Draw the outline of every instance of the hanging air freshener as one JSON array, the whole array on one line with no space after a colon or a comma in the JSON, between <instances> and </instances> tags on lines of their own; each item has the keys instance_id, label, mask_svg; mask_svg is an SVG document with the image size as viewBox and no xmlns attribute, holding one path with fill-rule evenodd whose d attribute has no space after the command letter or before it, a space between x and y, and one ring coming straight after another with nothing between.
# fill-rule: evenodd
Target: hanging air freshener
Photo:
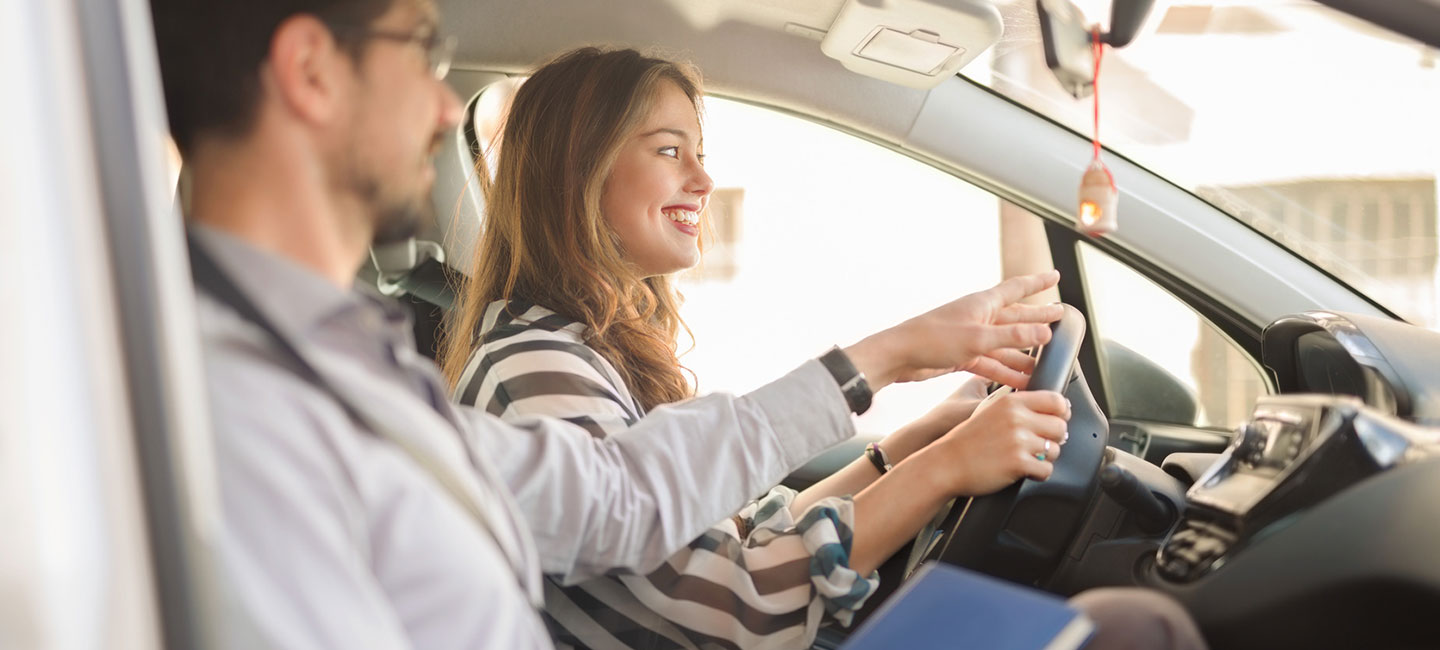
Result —
<instances>
[{"instance_id":1,"label":"hanging air freshener","mask_svg":"<svg viewBox=\"0 0 1440 650\"><path fill-rule=\"evenodd\" d=\"M1113 232L1117 226L1116 208L1118 197L1118 191L1108 170L1102 162L1097 159L1090 164L1082 176L1079 192L1078 221L1081 231L1088 235L1097 236Z\"/></svg>"},{"instance_id":2,"label":"hanging air freshener","mask_svg":"<svg viewBox=\"0 0 1440 650\"><path fill-rule=\"evenodd\" d=\"M1103 44L1097 27L1092 32L1094 67L1093 90L1094 112L1093 158L1082 177L1078 195L1077 221L1081 231L1090 236L1099 236L1115 231L1118 225L1117 218L1118 191L1113 176L1100 157L1102 148L1099 138L1099 79L1100 63L1103 52Z\"/></svg>"}]
</instances>

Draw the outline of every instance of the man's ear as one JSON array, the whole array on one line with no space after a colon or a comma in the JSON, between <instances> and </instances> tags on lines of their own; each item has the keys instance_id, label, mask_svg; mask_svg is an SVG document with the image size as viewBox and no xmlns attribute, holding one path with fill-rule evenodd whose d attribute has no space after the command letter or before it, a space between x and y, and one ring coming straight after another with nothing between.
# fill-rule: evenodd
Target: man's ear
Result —
<instances>
[{"instance_id":1,"label":"man's ear","mask_svg":"<svg viewBox=\"0 0 1440 650\"><path fill-rule=\"evenodd\" d=\"M338 47L333 34L325 24L313 16L295 15L282 22L273 35L266 64L269 69L268 79L277 98L286 109L300 120L319 125L330 123L343 109L354 73L353 63L347 53Z\"/></svg>"}]
</instances>

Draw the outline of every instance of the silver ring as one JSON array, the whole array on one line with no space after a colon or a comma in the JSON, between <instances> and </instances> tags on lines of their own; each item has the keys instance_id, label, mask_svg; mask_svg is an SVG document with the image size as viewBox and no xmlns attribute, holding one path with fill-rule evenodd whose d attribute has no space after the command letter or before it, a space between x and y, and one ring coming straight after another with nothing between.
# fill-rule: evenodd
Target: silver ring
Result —
<instances>
[{"instance_id":1,"label":"silver ring","mask_svg":"<svg viewBox=\"0 0 1440 650\"><path fill-rule=\"evenodd\" d=\"M1035 458L1040 461L1045 461L1049 452L1051 443L1048 439L1044 441L1044 445L1041 452L1034 455Z\"/></svg>"}]
</instances>

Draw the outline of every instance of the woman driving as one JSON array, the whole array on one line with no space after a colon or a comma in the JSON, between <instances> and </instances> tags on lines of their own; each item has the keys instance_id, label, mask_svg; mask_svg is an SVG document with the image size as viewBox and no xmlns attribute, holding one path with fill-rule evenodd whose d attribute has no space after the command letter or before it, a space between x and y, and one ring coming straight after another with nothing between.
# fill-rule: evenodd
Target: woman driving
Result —
<instances>
[{"instance_id":1,"label":"woman driving","mask_svg":"<svg viewBox=\"0 0 1440 650\"><path fill-rule=\"evenodd\" d=\"M707 202L714 185L704 168L699 75L687 66L625 50L583 48L566 53L538 70L519 88L502 132L495 180L487 195L487 223L441 359L458 400L509 420L541 415L565 418L597 438L621 434L650 411L695 395L677 356L677 335L684 326L671 276L700 262ZM910 540L942 504L956 496L986 494L1025 477L1044 480L1065 438L1069 404L1054 392L1016 392L977 409L984 383L973 379L954 396L886 438L863 458L801 493L780 486L720 523L647 575L620 574L572 585L546 583L546 619L558 643L581 647L807 648L826 619L847 623L877 585L876 567ZM1007 348L979 360L972 369L1022 387L1030 359ZM1049 287L1053 275L1027 283ZM1004 300L995 309L1018 309ZM848 365L841 352L833 363Z\"/></svg>"}]
</instances>

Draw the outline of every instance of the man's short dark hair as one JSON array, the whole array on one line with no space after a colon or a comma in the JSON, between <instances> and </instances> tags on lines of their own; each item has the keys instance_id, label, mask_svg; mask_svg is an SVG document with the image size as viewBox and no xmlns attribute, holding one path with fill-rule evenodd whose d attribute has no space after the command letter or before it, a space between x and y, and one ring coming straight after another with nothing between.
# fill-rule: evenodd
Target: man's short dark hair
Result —
<instances>
[{"instance_id":1,"label":"man's short dark hair","mask_svg":"<svg viewBox=\"0 0 1440 650\"><path fill-rule=\"evenodd\" d=\"M181 153L188 153L198 136L207 132L236 137L249 131L255 118L260 93L259 70L268 53L273 36L280 23L297 14L311 14L332 27L368 25L389 10L396 0L151 0L165 99L172 134ZM358 44L336 37L355 54Z\"/></svg>"}]
</instances>

